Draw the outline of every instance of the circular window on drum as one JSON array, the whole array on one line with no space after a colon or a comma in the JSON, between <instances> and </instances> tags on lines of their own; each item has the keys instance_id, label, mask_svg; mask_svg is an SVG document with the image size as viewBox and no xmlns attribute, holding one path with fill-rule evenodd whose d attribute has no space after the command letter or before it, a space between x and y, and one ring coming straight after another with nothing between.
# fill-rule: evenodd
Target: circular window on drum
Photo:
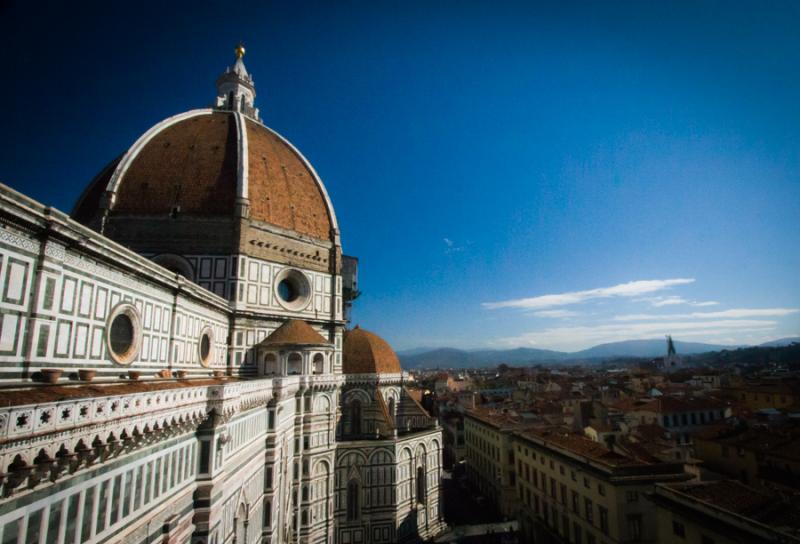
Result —
<instances>
[{"instance_id":1,"label":"circular window on drum","mask_svg":"<svg viewBox=\"0 0 800 544\"><path fill-rule=\"evenodd\" d=\"M311 298L311 291L310 284L306 276L298 270L294 269L285 269L278 274L275 279L275 290L276 298L283 307L291 311L298 311L304 309L308 304Z\"/></svg>"},{"instance_id":2,"label":"circular window on drum","mask_svg":"<svg viewBox=\"0 0 800 544\"><path fill-rule=\"evenodd\" d=\"M136 307L127 303L123 303L114 308L108 318L106 328L106 344L111 357L116 363L126 365L131 363L137 357L141 340L141 321Z\"/></svg>"},{"instance_id":3,"label":"circular window on drum","mask_svg":"<svg viewBox=\"0 0 800 544\"><path fill-rule=\"evenodd\" d=\"M213 330L210 326L206 326L201 332L198 347L198 352L200 364L205 367L209 367L213 361L213 353L214 341Z\"/></svg>"}]
</instances>

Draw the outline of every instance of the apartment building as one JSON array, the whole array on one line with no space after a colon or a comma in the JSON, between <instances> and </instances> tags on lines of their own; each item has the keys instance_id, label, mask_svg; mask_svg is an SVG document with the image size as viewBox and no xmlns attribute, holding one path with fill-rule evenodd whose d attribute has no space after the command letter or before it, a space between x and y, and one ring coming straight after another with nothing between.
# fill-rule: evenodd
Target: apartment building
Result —
<instances>
[{"instance_id":1,"label":"apartment building","mask_svg":"<svg viewBox=\"0 0 800 544\"><path fill-rule=\"evenodd\" d=\"M525 541L540 543L565 542L580 544L603 544L633 542L657 542L655 508L645 497L657 482L680 482L689 479L681 464L636 459L611 451L606 447L585 437L557 430L526 430L512 434L513 451L516 462L516 488L518 516Z\"/></svg>"},{"instance_id":2,"label":"apartment building","mask_svg":"<svg viewBox=\"0 0 800 544\"><path fill-rule=\"evenodd\" d=\"M506 414L493 412L487 409L477 408L464 413L464 431L468 480L474 488L496 506L502 516L513 517L516 513L516 478L512 432L524 427L518 420Z\"/></svg>"},{"instance_id":3,"label":"apartment building","mask_svg":"<svg viewBox=\"0 0 800 544\"><path fill-rule=\"evenodd\" d=\"M523 542L606 544L632 542L657 543L655 505L644 497L660 482L683 482L692 477L684 472L682 463L662 462L650 456L634 457L611 450L605 445L562 428L535 424L516 414L477 409L466 412L464 421L466 445L467 474L472 485L505 515L519 519Z\"/></svg>"},{"instance_id":4,"label":"apartment building","mask_svg":"<svg viewBox=\"0 0 800 544\"><path fill-rule=\"evenodd\" d=\"M781 380L772 379L759 382L745 383L738 387L732 387L726 391L752 411L770 408L784 410L795 408L800 404L800 384L795 380Z\"/></svg>"},{"instance_id":5,"label":"apartment building","mask_svg":"<svg viewBox=\"0 0 800 544\"><path fill-rule=\"evenodd\" d=\"M712 544L759 544L800 542L800 520L796 517L797 506L796 501L766 493L733 480L722 480L709 482L694 482L678 484L657 485L651 499L656 505L657 530L661 542Z\"/></svg>"},{"instance_id":6,"label":"apartment building","mask_svg":"<svg viewBox=\"0 0 800 544\"><path fill-rule=\"evenodd\" d=\"M738 479L747 484L765 483L779 487L785 486L796 488L800 485L800 427L796 423L770 428L759 426L746 426L726 427L711 429L696 437L695 448L697 458L703 461L705 467L716 472Z\"/></svg>"},{"instance_id":7,"label":"apartment building","mask_svg":"<svg viewBox=\"0 0 800 544\"><path fill-rule=\"evenodd\" d=\"M726 402L715 399L707 398L681 398L669 396L663 396L645 402L635 401L618 404L617 408L625 413L626 419L629 424L659 424L673 434L679 442L689 445L692 441L692 434L732 416L732 409Z\"/></svg>"}]
</instances>

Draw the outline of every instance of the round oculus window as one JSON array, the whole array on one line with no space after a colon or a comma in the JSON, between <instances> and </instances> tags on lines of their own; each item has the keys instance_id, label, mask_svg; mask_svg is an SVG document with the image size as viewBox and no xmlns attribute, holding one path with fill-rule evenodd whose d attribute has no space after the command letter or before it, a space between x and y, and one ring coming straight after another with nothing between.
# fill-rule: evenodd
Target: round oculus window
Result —
<instances>
[{"instance_id":1,"label":"round oculus window","mask_svg":"<svg viewBox=\"0 0 800 544\"><path fill-rule=\"evenodd\" d=\"M296 311L304 309L310 300L311 291L309 282L305 275L298 270L292 269L285 269L278 274L275 280L275 290L279 303L288 310Z\"/></svg>"},{"instance_id":2,"label":"round oculus window","mask_svg":"<svg viewBox=\"0 0 800 544\"><path fill-rule=\"evenodd\" d=\"M208 367L212 361L213 332L210 327L205 327L201 333L198 349L199 351L199 357L201 365Z\"/></svg>"},{"instance_id":3,"label":"round oculus window","mask_svg":"<svg viewBox=\"0 0 800 544\"><path fill-rule=\"evenodd\" d=\"M280 281L278 285L278 293L280 298L285 302L294 302L298 298L298 294L295 284L289 279L287 278Z\"/></svg>"},{"instance_id":4,"label":"round oculus window","mask_svg":"<svg viewBox=\"0 0 800 544\"><path fill-rule=\"evenodd\" d=\"M141 333L139 316L135 307L129 304L123 304L114 309L109 317L106 333L107 346L113 360L121 364L129 364L137 355Z\"/></svg>"}]
</instances>

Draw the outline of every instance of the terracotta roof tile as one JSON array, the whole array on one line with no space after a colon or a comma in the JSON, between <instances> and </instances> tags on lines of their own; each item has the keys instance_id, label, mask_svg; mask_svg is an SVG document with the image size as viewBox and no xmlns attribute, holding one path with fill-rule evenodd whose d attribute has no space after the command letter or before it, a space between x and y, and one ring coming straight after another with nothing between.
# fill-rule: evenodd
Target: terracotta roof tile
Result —
<instances>
[{"instance_id":1,"label":"terracotta roof tile","mask_svg":"<svg viewBox=\"0 0 800 544\"><path fill-rule=\"evenodd\" d=\"M306 165L300 156L277 135L260 124L247 120L249 167L249 184L250 218L259 220L320 239L330 239L332 224L325 199L313 173Z\"/></svg>"},{"instance_id":2,"label":"terracotta roof tile","mask_svg":"<svg viewBox=\"0 0 800 544\"><path fill-rule=\"evenodd\" d=\"M175 206L180 206L179 215L210 217L233 217L237 195L238 143L236 120L231 112L209 110L186 118L160 129L142 147L121 176L111 216L169 216ZM248 196L250 204L250 219L266 223L322 240L332 240L334 221L320 181L301 155L281 137L260 123L246 119L248 180ZM104 191L118 164L119 158L93 180L75 206L72 217L88 225L97 214Z\"/></svg>"},{"instance_id":3,"label":"terracotta roof tile","mask_svg":"<svg viewBox=\"0 0 800 544\"><path fill-rule=\"evenodd\" d=\"M303 320L291 319L284 323L274 331L261 342L261 346L284 345L311 345L330 344L330 342L321 335Z\"/></svg>"},{"instance_id":4,"label":"terracotta roof tile","mask_svg":"<svg viewBox=\"0 0 800 544\"><path fill-rule=\"evenodd\" d=\"M773 489L768 491L748 486L734 480L721 480L708 482L691 482L664 486L676 493L685 495L718 509L738 515L760 523L780 533L784 538L774 538L775 542L795 542L800 531L800 498L795 494L776 493Z\"/></svg>"},{"instance_id":5,"label":"terracotta roof tile","mask_svg":"<svg viewBox=\"0 0 800 544\"><path fill-rule=\"evenodd\" d=\"M548 430L544 431L530 430L519 433L523 436L528 436L542 440L546 442L565 449L571 452L594 460L610 466L634 466L648 464L642 461L611 451L607 447L584 436L557 430Z\"/></svg>"},{"instance_id":6,"label":"terracotta roof tile","mask_svg":"<svg viewBox=\"0 0 800 544\"><path fill-rule=\"evenodd\" d=\"M129 381L125 383L65 385L24 387L0 390L0 406L4 407L34 404L41 404L76 399L122 395L201 386L221 385L236 380L231 378L200 378L196 379L166 380L160 381Z\"/></svg>"},{"instance_id":7,"label":"terracotta roof tile","mask_svg":"<svg viewBox=\"0 0 800 544\"><path fill-rule=\"evenodd\" d=\"M722 480L709 482L685 484L677 487L681 492L697 499L728 511L743 515L752 516L772 502L774 498L761 493L755 489L733 480Z\"/></svg>"},{"instance_id":8,"label":"terracotta roof tile","mask_svg":"<svg viewBox=\"0 0 800 544\"><path fill-rule=\"evenodd\" d=\"M235 120L230 113L217 112L210 114L194 116L162 129L144 146L123 175L117 193L117 200L112 215L168 215L174 205L179 205L181 215L210 215L223 216L233 214L237 182L237 140Z\"/></svg>"},{"instance_id":9,"label":"terracotta roof tile","mask_svg":"<svg viewBox=\"0 0 800 544\"><path fill-rule=\"evenodd\" d=\"M398 357L386 341L375 334L357 327L345 333L343 353L343 372L348 373L402 373Z\"/></svg>"}]
</instances>

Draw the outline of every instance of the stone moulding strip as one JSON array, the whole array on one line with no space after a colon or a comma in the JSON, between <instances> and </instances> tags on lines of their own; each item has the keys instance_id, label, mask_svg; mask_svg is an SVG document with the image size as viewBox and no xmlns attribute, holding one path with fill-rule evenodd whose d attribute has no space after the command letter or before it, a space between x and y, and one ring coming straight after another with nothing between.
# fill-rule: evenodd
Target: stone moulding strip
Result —
<instances>
[{"instance_id":1,"label":"stone moulding strip","mask_svg":"<svg viewBox=\"0 0 800 544\"><path fill-rule=\"evenodd\" d=\"M6 496L14 495L17 487L23 494L35 489L42 483L59 479L67 470L71 473L104 464L132 450L151 445L155 441L194 430L211 415L216 424L225 424L242 411L267 406L274 392L267 380L256 380L252 382L167 389L101 397L94 396L40 404L15 406L0 410L0 483ZM31 480L26 485L19 487L25 480Z\"/></svg>"},{"instance_id":2,"label":"stone moulding strip","mask_svg":"<svg viewBox=\"0 0 800 544\"><path fill-rule=\"evenodd\" d=\"M72 478L53 482L48 486L40 486L25 494L20 502L21 493L14 495L14 501L0 501L0 517L12 513L22 504L30 505L42 499L50 499L59 494L72 494L76 486L81 486L88 481L99 476L127 471L134 465L138 465L140 461L146 458L173 448L192 439L185 433L165 438L157 443L145 445L135 451L131 451L100 464L95 464L72 474Z\"/></svg>"},{"instance_id":3,"label":"stone moulding strip","mask_svg":"<svg viewBox=\"0 0 800 544\"><path fill-rule=\"evenodd\" d=\"M248 139L245 119L241 112L234 112L237 132L238 147L237 168L237 199L244 201L249 200L249 164Z\"/></svg>"},{"instance_id":4,"label":"stone moulding strip","mask_svg":"<svg viewBox=\"0 0 800 544\"><path fill-rule=\"evenodd\" d=\"M147 422L143 418L167 416L179 409L189 408L193 410L201 407L204 415L214 410L219 414L233 415L244 407L265 404L271 399L272 388L264 385L270 380L253 380L252 382L215 385L191 386L117 395L97 396L103 394L93 390L93 396L36 404L18 405L0 409L0 450L4 449L8 443L20 440L29 440L96 424L113 422L127 424L126 420L133 418L136 427Z\"/></svg>"},{"instance_id":5,"label":"stone moulding strip","mask_svg":"<svg viewBox=\"0 0 800 544\"><path fill-rule=\"evenodd\" d=\"M352 373L343 375L347 384L354 383L367 383L388 384L395 385L401 383L406 383L408 380L408 375L405 371L401 373Z\"/></svg>"},{"instance_id":6,"label":"stone moulding strip","mask_svg":"<svg viewBox=\"0 0 800 544\"><path fill-rule=\"evenodd\" d=\"M3 222L34 235L45 233L50 240L56 240L65 247L61 256L64 265L93 270L97 269L97 265L91 261L96 258L109 272L105 275L122 278L121 269L143 279L149 287L153 284L183 293L194 302L206 307L211 307L229 315L229 304L227 300L199 286L180 277L176 278L162 267L71 219L64 213L33 200L0 183L0 215L5 215ZM22 241L9 240L13 244L34 251L40 251L38 246L30 246L22 236L14 235ZM49 243L45 250L51 258L53 251ZM78 248L68 253L66 248Z\"/></svg>"}]
</instances>

